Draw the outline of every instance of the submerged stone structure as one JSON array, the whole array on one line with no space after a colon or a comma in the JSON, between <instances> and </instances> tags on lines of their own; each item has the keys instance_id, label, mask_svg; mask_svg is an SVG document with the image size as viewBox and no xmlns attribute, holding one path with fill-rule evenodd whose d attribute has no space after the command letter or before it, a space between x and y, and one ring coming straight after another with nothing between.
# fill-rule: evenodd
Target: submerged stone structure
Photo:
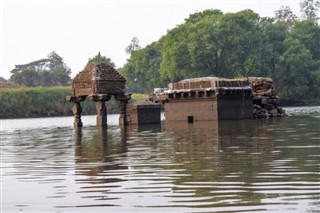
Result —
<instances>
[{"instance_id":1,"label":"submerged stone structure","mask_svg":"<svg viewBox=\"0 0 320 213\"><path fill-rule=\"evenodd\" d=\"M168 84L168 88L164 89L156 89L152 96L149 99L154 102L162 102L165 107L165 117L166 121L185 121L192 123L195 121L204 121L230 119L238 119L253 118L253 95L251 86L249 86L248 81L243 79L229 79L214 77L206 77L200 78L188 79L173 83Z\"/></svg>"},{"instance_id":2,"label":"submerged stone structure","mask_svg":"<svg viewBox=\"0 0 320 213\"><path fill-rule=\"evenodd\" d=\"M273 87L273 83L271 78L259 77L249 77L237 79L230 79L214 77L206 77L202 78L196 78L183 80L175 83L168 84L168 88L161 88L155 89L155 91L149 99L154 102L162 102L165 107L165 117L167 121L186 121L190 123L197 121L208 121L213 120L236 119L255 118L272 117L280 117L286 115L284 110L278 106L279 99Z\"/></svg>"},{"instance_id":3,"label":"submerged stone structure","mask_svg":"<svg viewBox=\"0 0 320 213\"><path fill-rule=\"evenodd\" d=\"M124 77L119 74L115 69L107 64L103 63L91 63L86 66L84 70L77 74L72 83L72 88L73 96L67 96L66 100L75 104L72 109L74 116L74 127L80 127L83 125L81 119L81 113L82 111L81 102L85 100L87 97L96 104L97 116L97 126L107 126L107 113L106 109L105 102L110 100L113 95L116 100L120 102L120 114L119 123L126 125L126 118L125 120L126 113L126 106L131 97L131 94L126 94L124 90L126 81Z\"/></svg>"},{"instance_id":4,"label":"submerged stone structure","mask_svg":"<svg viewBox=\"0 0 320 213\"><path fill-rule=\"evenodd\" d=\"M161 119L161 107L159 103L164 103L166 121L184 121L190 123L197 121L213 121L229 119L239 119L269 117L278 117L286 114L278 105L278 100L270 78L250 77L238 79L230 79L215 77L208 77L187 79L168 84L168 88L159 88L149 97L149 101L139 102L128 104L132 94L125 94L125 78L118 73L114 68L104 63L91 63L86 66L84 70L77 74L72 83L73 96L67 96L66 100L75 104L72 109L74 116L74 127L82 127L81 115L82 111L81 102L87 98L95 103L97 114L97 126L107 126L107 113L105 102L109 101L112 96L119 102L120 114L119 121L120 125L134 124L136 125L143 124L160 123Z\"/></svg>"},{"instance_id":5,"label":"submerged stone structure","mask_svg":"<svg viewBox=\"0 0 320 213\"><path fill-rule=\"evenodd\" d=\"M261 77L248 77L243 80L245 80L246 79L251 87L252 87L253 93L253 114L254 118L278 117L286 116L286 114L284 110L280 107L279 106L279 99L273 86L273 81L271 78Z\"/></svg>"},{"instance_id":6,"label":"submerged stone structure","mask_svg":"<svg viewBox=\"0 0 320 213\"><path fill-rule=\"evenodd\" d=\"M161 105L159 104L148 101L139 101L127 105L126 112L126 123L129 124L137 125L144 124L151 124L160 123L161 119Z\"/></svg>"}]
</instances>

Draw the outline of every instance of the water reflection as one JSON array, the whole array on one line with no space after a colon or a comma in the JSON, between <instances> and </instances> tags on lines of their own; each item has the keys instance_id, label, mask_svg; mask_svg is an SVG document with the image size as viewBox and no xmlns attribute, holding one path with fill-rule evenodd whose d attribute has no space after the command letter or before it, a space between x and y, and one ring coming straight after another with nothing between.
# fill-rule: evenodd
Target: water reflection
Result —
<instances>
[{"instance_id":1,"label":"water reflection","mask_svg":"<svg viewBox=\"0 0 320 213\"><path fill-rule=\"evenodd\" d=\"M91 138L84 138L82 128L75 129L75 149L76 171L76 175L80 177L76 179L76 182L81 183L101 184L114 183L119 182L124 180L118 177L104 178L98 178L100 174L106 171L127 170L128 166L118 163L115 156L125 157L127 152L126 131L121 131L120 137L109 132L109 135L106 127L98 127L93 133ZM102 187L90 186L84 188L86 189L95 188L100 188ZM97 192L105 192L105 188L101 191L94 191ZM88 176L88 178L83 178L84 176ZM100 194L96 196L100 198Z\"/></svg>"},{"instance_id":2,"label":"water reflection","mask_svg":"<svg viewBox=\"0 0 320 213\"><path fill-rule=\"evenodd\" d=\"M154 212L237 212L242 211L315 212L320 209L319 197L320 185L320 146L319 117L301 117L279 119L253 120L185 123L172 123L164 122L160 125L129 126L121 128L115 125L110 125L106 128L98 128L90 126L75 130L71 128L47 128L23 130L16 130L12 133L1 132L1 159L3 174L4 209L11 211L20 210L44 212L52 211L67 212L87 212L116 211L129 212L137 211Z\"/></svg>"},{"instance_id":3,"label":"water reflection","mask_svg":"<svg viewBox=\"0 0 320 213\"><path fill-rule=\"evenodd\" d=\"M103 200L109 202L98 203L94 206L120 206L127 209L139 207L150 208L161 207L164 211L179 208L193 207L200 211L213 209L230 211L234 208L239 210L261 210L261 204L266 205L269 201L272 205L264 210L281 204L283 210L293 203L288 200L296 190L302 189L304 193L310 194L309 199L315 195L316 191L310 189L309 185L296 179L295 175L304 175L299 173L296 166L290 166L291 159L281 160L288 150L279 149L277 142L285 142L278 137L283 136L283 130L279 131L279 126L287 127L288 123L275 119L273 120L254 120L234 121L187 123L164 123L160 126L131 126L124 128L108 130L100 129L93 133L91 138L83 139L78 132L76 139L77 148L76 155L78 169L76 182L83 185L78 193L92 194L83 197L99 201ZM282 196L282 192L288 197L274 203L272 200ZM291 127L288 127L289 131L285 128L285 133L291 133ZM309 176L301 176L302 179L309 179ZM130 198L135 198L134 203Z\"/></svg>"}]
</instances>

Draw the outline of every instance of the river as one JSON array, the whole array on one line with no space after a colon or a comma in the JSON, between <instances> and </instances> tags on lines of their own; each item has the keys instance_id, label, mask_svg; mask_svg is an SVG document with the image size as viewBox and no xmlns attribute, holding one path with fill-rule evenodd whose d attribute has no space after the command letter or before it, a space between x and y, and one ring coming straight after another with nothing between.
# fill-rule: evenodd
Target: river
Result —
<instances>
[{"instance_id":1,"label":"river","mask_svg":"<svg viewBox=\"0 0 320 213\"><path fill-rule=\"evenodd\" d=\"M320 212L320 107L285 108L289 117L271 119L233 120L215 122L179 123L167 123L163 121L158 125L128 126L124 128L118 126L118 115L108 115L108 127L104 129L95 127L95 116L83 116L84 127L80 130L75 130L72 125L73 117L65 117L29 119L15 119L1 120L1 199L0 212L131 212Z\"/></svg>"}]
</instances>

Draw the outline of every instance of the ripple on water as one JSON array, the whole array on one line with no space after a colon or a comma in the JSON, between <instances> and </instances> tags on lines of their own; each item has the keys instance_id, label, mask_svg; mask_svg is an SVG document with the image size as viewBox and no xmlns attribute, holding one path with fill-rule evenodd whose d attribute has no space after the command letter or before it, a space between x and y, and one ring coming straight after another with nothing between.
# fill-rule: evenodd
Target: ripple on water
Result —
<instances>
[{"instance_id":1,"label":"ripple on water","mask_svg":"<svg viewBox=\"0 0 320 213\"><path fill-rule=\"evenodd\" d=\"M319 118L298 116L281 119L234 121L221 122L217 124L174 126L166 129L145 126L141 129L129 127L125 129L112 125L104 131L91 126L85 127L79 133L70 127L60 128L32 128L1 132L1 168L3 172L2 179L4 183L3 194L3 208L8 211L77 212L210 212L274 212L311 212L320 209L319 198L320 185L319 168Z\"/></svg>"}]
</instances>

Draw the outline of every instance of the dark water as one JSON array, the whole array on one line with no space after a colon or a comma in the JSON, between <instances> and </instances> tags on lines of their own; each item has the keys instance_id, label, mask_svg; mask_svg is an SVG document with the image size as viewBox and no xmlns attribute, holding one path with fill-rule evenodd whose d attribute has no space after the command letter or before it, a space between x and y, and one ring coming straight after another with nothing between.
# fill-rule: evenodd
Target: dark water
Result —
<instances>
[{"instance_id":1,"label":"dark water","mask_svg":"<svg viewBox=\"0 0 320 213\"><path fill-rule=\"evenodd\" d=\"M291 116L281 119L204 122L191 124L183 123L168 123L164 122L160 125L149 125L121 128L117 124L117 116L109 116L109 125L107 129L100 129L94 126L95 116L84 117L84 128L80 131L75 131L72 127L73 117L42 119L1 120L1 199L0 212L211 212L320 212L320 106L310 108L287 108Z\"/></svg>"}]
</instances>

